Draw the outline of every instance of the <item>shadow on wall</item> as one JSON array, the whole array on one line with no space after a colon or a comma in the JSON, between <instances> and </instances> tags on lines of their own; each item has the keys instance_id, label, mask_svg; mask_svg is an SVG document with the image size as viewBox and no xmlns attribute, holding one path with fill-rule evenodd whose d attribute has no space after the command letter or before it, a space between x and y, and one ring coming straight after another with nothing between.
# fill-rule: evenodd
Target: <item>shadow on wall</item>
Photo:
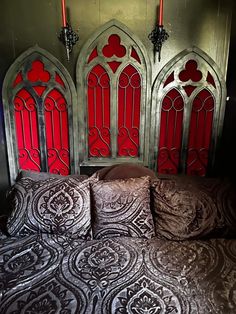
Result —
<instances>
[{"instance_id":1,"label":"shadow on wall","mask_svg":"<svg viewBox=\"0 0 236 314\"><path fill-rule=\"evenodd\" d=\"M236 155L234 146L236 142L236 78L235 73L236 65L236 61L235 57L236 53L236 11L234 6L233 14L232 17L231 36L230 51L229 56L227 78L227 92L228 100L226 104L226 108L225 115L221 146L218 167L219 172L230 176L235 179L236 175Z\"/></svg>"},{"instance_id":2,"label":"shadow on wall","mask_svg":"<svg viewBox=\"0 0 236 314\"><path fill-rule=\"evenodd\" d=\"M4 127L4 120L3 111L2 98L0 98L0 200L1 204L0 209L0 215L6 213L7 213L6 203L5 198L6 192L9 187L9 180L8 171L7 158L6 145ZM4 64L3 60L0 59L0 92L2 96L2 84L5 74L6 70L6 64Z\"/></svg>"}]
</instances>

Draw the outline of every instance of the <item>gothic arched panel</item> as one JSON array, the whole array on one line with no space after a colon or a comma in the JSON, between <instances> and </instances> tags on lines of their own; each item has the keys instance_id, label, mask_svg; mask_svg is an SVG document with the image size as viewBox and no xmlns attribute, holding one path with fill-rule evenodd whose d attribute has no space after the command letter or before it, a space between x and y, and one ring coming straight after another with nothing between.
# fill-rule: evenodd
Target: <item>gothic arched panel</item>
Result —
<instances>
[{"instance_id":1,"label":"gothic arched panel","mask_svg":"<svg viewBox=\"0 0 236 314\"><path fill-rule=\"evenodd\" d=\"M3 92L4 114L5 120L9 166L11 182L13 183L17 175L19 169L41 171L45 171L65 175L76 172L77 166L77 156L73 141L74 137L73 134L77 127L76 108L76 96L74 85L68 73L59 61L46 51L36 46L29 49L17 58L8 71L4 79ZM71 112L74 108L74 114Z\"/></svg>"},{"instance_id":2,"label":"gothic arched panel","mask_svg":"<svg viewBox=\"0 0 236 314\"><path fill-rule=\"evenodd\" d=\"M81 165L95 166L96 165L106 165L119 162L136 162L147 164L149 149L149 129L147 125L150 113L149 97L150 89L150 61L146 52L145 48L139 39L129 31L127 27L116 20L112 20L101 27L86 43L80 53L76 69L79 107L82 114L80 121L81 128L80 135L82 142L80 153L80 161ZM101 90L99 74L94 74L95 69L103 69L105 80L109 86L104 86ZM94 81L97 87L90 87L92 81ZM88 104L88 110L86 110L84 104ZM95 146L92 152L90 146ZM96 125L94 125L94 119L96 117ZM106 120L106 123L97 123ZM100 131L103 125L104 130ZM96 107L96 115L94 113Z\"/></svg>"},{"instance_id":3,"label":"gothic arched panel","mask_svg":"<svg viewBox=\"0 0 236 314\"><path fill-rule=\"evenodd\" d=\"M198 48L194 47L182 52L170 61L161 71L155 80L152 92L152 111L151 134L151 150L149 164L151 168L157 169L158 172L175 173L179 172L204 176L212 171L222 128L225 107L226 89L224 80L217 66L211 58ZM171 115L171 111L163 113L163 109L168 104L175 104L176 95L172 94L174 89L178 92L183 102L182 115L179 119L176 127L175 119ZM178 144L178 151L171 147L169 143L175 143L175 140ZM171 155L172 148L174 156L172 159ZM171 125L170 129L167 125Z\"/></svg>"}]
</instances>

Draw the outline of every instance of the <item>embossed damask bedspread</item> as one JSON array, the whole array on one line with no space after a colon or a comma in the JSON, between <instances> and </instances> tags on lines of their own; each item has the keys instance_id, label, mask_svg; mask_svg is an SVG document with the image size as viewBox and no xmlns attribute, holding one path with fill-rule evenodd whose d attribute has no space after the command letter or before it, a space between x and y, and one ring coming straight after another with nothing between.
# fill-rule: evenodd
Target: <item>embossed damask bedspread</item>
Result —
<instances>
[{"instance_id":1,"label":"embossed damask bedspread","mask_svg":"<svg viewBox=\"0 0 236 314\"><path fill-rule=\"evenodd\" d=\"M103 313L125 313L144 314L168 313L198 314L217 313L231 314L236 313L236 240L215 239L203 241L190 241L176 242L154 238L149 240L130 238L118 238L87 241L87 242L72 240L68 238L44 234L18 238L12 238L1 240L0 259L0 313L43 313L47 314L58 313L92 313L96 314Z\"/></svg>"}]
</instances>

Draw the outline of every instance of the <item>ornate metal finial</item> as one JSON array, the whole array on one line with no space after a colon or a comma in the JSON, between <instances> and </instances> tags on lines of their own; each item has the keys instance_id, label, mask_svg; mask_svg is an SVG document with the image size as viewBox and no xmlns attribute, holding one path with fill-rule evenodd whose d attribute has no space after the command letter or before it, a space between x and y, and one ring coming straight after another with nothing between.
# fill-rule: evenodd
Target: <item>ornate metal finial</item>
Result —
<instances>
[{"instance_id":1,"label":"ornate metal finial","mask_svg":"<svg viewBox=\"0 0 236 314\"><path fill-rule=\"evenodd\" d=\"M61 33L60 33L59 37L58 37L60 41L64 44L66 49L67 59L69 62L69 56L72 51L73 46L79 39L79 38L78 34L74 32L71 26L67 23L65 27L62 27Z\"/></svg>"},{"instance_id":2,"label":"ornate metal finial","mask_svg":"<svg viewBox=\"0 0 236 314\"><path fill-rule=\"evenodd\" d=\"M163 25L156 25L154 30L148 35L149 40L150 39L154 46L154 51L157 52L158 52L158 60L160 63L161 57L161 51L163 42L167 40L169 36L165 29L164 30Z\"/></svg>"}]
</instances>

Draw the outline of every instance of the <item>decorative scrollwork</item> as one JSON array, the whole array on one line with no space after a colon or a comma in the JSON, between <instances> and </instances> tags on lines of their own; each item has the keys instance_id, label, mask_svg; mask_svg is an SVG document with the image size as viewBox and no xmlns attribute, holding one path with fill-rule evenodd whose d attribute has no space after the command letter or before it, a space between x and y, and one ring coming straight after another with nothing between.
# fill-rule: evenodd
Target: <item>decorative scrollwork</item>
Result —
<instances>
[{"instance_id":1,"label":"decorative scrollwork","mask_svg":"<svg viewBox=\"0 0 236 314\"><path fill-rule=\"evenodd\" d=\"M178 164L180 153L178 149L177 148L173 148L169 149L166 147L162 147L159 152L158 157L158 171L161 173L174 174L178 172Z\"/></svg>"},{"instance_id":2,"label":"decorative scrollwork","mask_svg":"<svg viewBox=\"0 0 236 314\"><path fill-rule=\"evenodd\" d=\"M37 149L30 149L22 148L18 150L18 155L20 167L22 169L28 169L40 171L40 163L39 165L40 159L40 151Z\"/></svg>"},{"instance_id":3,"label":"decorative scrollwork","mask_svg":"<svg viewBox=\"0 0 236 314\"><path fill-rule=\"evenodd\" d=\"M121 156L127 156L134 157L138 156L139 151L138 150L139 142L138 144L139 136L139 129L137 128L133 128L129 129L125 127L120 127L118 131L118 155Z\"/></svg>"},{"instance_id":4,"label":"decorative scrollwork","mask_svg":"<svg viewBox=\"0 0 236 314\"><path fill-rule=\"evenodd\" d=\"M110 156L111 150L109 143L110 139L110 129L104 127L100 129L94 126L89 128L89 134L88 132L89 138L89 155L92 157L106 157Z\"/></svg>"},{"instance_id":5,"label":"decorative scrollwork","mask_svg":"<svg viewBox=\"0 0 236 314\"><path fill-rule=\"evenodd\" d=\"M69 151L65 149L61 149L50 148L47 152L48 160L48 164L49 172L52 173L57 173L63 175L68 175L69 173L68 158L69 160Z\"/></svg>"}]
</instances>

